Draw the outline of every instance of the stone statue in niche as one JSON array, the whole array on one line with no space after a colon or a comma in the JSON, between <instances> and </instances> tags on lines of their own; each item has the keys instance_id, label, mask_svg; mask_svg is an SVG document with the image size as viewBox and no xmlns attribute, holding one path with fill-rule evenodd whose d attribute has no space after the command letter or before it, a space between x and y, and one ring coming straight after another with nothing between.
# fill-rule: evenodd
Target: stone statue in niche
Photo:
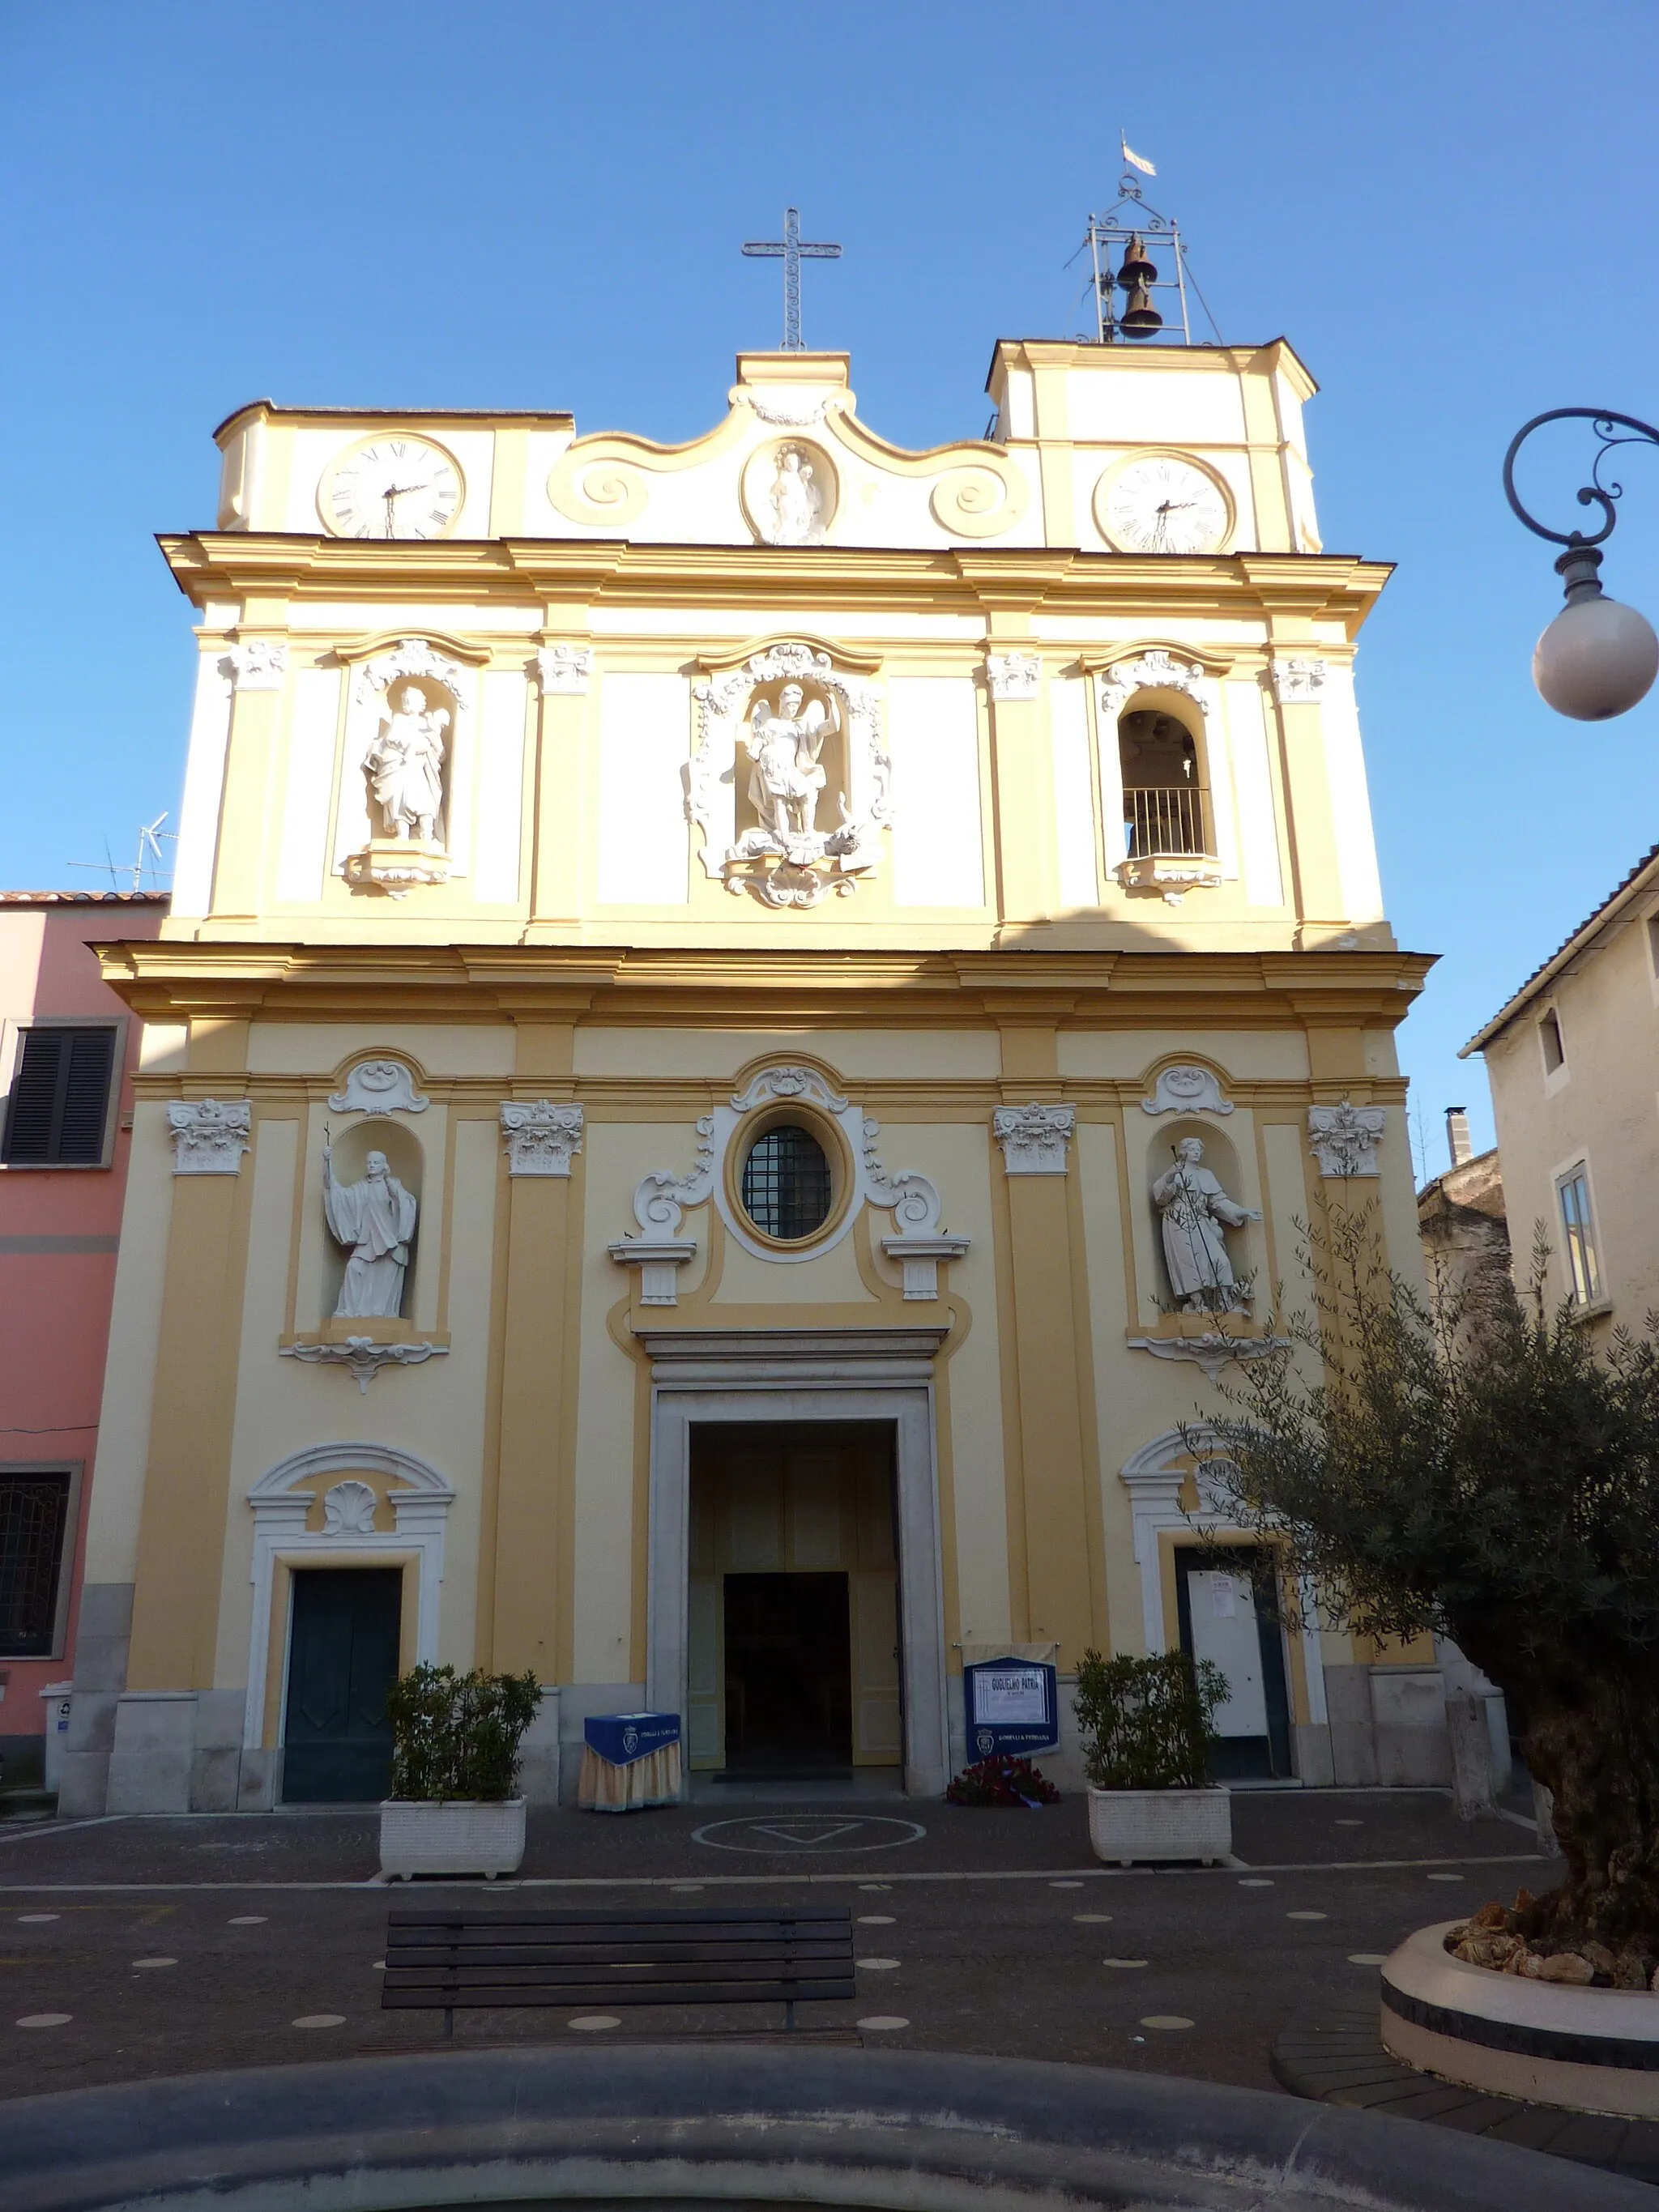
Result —
<instances>
[{"instance_id":1,"label":"stone statue in niche","mask_svg":"<svg viewBox=\"0 0 1659 2212\"><path fill-rule=\"evenodd\" d=\"M765 498L770 514L770 527L763 531L769 542L781 547L821 543L823 528L823 499L811 459L796 446L786 445L778 449L775 479Z\"/></svg>"},{"instance_id":2,"label":"stone statue in niche","mask_svg":"<svg viewBox=\"0 0 1659 2212\"><path fill-rule=\"evenodd\" d=\"M372 796L381 814L385 835L399 841L435 842L436 823L442 805L444 756L452 717L447 707L434 706L413 683L404 683L392 697L365 764Z\"/></svg>"},{"instance_id":3,"label":"stone statue in niche","mask_svg":"<svg viewBox=\"0 0 1659 2212\"><path fill-rule=\"evenodd\" d=\"M335 1241L350 1249L335 1317L397 1318L400 1315L405 1275L418 1212L418 1200L391 1173L386 1154L375 1149L368 1154L363 1180L349 1184L337 1184L332 1174L331 1146L325 1143L323 1193L325 1219Z\"/></svg>"},{"instance_id":4,"label":"stone statue in niche","mask_svg":"<svg viewBox=\"0 0 1659 2212\"><path fill-rule=\"evenodd\" d=\"M1175 1164L1152 1184L1152 1199L1160 1215L1163 1243L1171 1285L1180 1310L1200 1313L1244 1310L1250 1300L1249 1288L1237 1279L1226 1248L1225 1231L1261 1219L1261 1212L1244 1207L1228 1197L1213 1172L1201 1165L1204 1148L1200 1139L1188 1136L1174 1146Z\"/></svg>"},{"instance_id":5,"label":"stone statue in niche","mask_svg":"<svg viewBox=\"0 0 1659 2212\"><path fill-rule=\"evenodd\" d=\"M806 701L802 686L792 681L782 687L776 713L761 698L754 703L745 743L753 765L748 793L763 830L782 851L815 836L817 800L826 782L820 757L826 742L841 730L839 702Z\"/></svg>"}]
</instances>

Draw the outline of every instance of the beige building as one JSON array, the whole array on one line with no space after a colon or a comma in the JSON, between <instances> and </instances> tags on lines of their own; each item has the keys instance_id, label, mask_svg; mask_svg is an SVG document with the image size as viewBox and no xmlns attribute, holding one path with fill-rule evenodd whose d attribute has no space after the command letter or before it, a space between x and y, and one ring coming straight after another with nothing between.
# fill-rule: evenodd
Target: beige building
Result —
<instances>
[{"instance_id":1,"label":"beige building","mask_svg":"<svg viewBox=\"0 0 1659 2212\"><path fill-rule=\"evenodd\" d=\"M1549 1291L1605 1334L1620 1325L1638 1328L1659 1301L1659 851L1655 847L1463 1049L1484 1056L1492 1097L1516 1269L1524 1278L1539 1224L1549 1240Z\"/></svg>"},{"instance_id":2,"label":"beige building","mask_svg":"<svg viewBox=\"0 0 1659 2212\"><path fill-rule=\"evenodd\" d=\"M547 1692L526 1770L532 1796L569 1795L584 1717L650 1706L683 1716L692 1772L812 1770L933 1793L963 1762L963 1656L1191 1646L1227 1669L1226 1771L1419 1780L1444 1765L1437 1676L1331 1634L1291 1632L1193 1549L1212 1502L1181 1435L1223 1372L1261 1346L1271 1285L1302 1298L1295 1227L1326 1189L1375 1194L1397 1261L1417 1249L1412 1177L1393 1036L1428 963L1396 948L1380 897L1352 674L1356 639L1387 570L1320 545L1301 418L1315 387L1291 349L1002 342L991 363L992 434L908 453L861 422L840 355L744 355L718 426L683 447L577 432L568 416L243 409L219 429L223 482L215 526L162 541L201 647L173 902L160 942L107 945L103 973L147 1025L93 1512L66 1808L212 1808L378 1795L386 1773L378 1703L395 1668L423 1656L537 1672Z\"/></svg>"}]
</instances>

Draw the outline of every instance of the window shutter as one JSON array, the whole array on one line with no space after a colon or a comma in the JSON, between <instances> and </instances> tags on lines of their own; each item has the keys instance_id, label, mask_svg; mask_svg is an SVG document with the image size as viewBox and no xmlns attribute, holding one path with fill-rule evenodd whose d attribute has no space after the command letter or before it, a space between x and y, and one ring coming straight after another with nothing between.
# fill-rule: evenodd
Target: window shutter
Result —
<instances>
[{"instance_id":1,"label":"window shutter","mask_svg":"<svg viewBox=\"0 0 1659 2212\"><path fill-rule=\"evenodd\" d=\"M16 1165L95 1164L101 1159L112 1068L115 1031L110 1027L80 1029L46 1025L25 1030L21 1038L6 1127L3 1159Z\"/></svg>"},{"instance_id":2,"label":"window shutter","mask_svg":"<svg viewBox=\"0 0 1659 2212\"><path fill-rule=\"evenodd\" d=\"M62 1077L63 1105L57 1158L70 1164L96 1164L102 1156L108 1101L114 1032L106 1029L68 1031L67 1064Z\"/></svg>"}]
</instances>

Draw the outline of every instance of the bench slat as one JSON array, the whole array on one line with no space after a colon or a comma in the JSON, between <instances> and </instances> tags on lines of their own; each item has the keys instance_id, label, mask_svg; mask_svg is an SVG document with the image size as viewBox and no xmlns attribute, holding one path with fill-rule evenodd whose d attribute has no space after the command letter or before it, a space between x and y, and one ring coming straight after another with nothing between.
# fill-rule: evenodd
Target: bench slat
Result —
<instances>
[{"instance_id":1,"label":"bench slat","mask_svg":"<svg viewBox=\"0 0 1659 2212\"><path fill-rule=\"evenodd\" d=\"M514 1984L481 1985L454 1995L422 1990L384 1990L382 2008L567 2007L646 2005L696 2006L728 2002L851 2001L857 1993L850 1979L754 1983L667 1984L644 1988L579 1983L556 1987Z\"/></svg>"}]
</instances>

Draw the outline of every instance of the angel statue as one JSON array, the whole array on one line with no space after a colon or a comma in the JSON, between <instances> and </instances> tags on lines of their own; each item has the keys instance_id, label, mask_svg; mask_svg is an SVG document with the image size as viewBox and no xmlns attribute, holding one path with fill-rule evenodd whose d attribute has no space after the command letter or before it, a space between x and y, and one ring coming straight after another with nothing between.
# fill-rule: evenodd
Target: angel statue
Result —
<instances>
[{"instance_id":1,"label":"angel statue","mask_svg":"<svg viewBox=\"0 0 1659 2212\"><path fill-rule=\"evenodd\" d=\"M791 680L783 686L775 714L763 698L755 703L744 744L753 763L748 793L764 830L781 846L814 834L817 800L826 782L820 758L824 744L842 728L837 700L805 702L802 685Z\"/></svg>"},{"instance_id":2,"label":"angel statue","mask_svg":"<svg viewBox=\"0 0 1659 2212\"><path fill-rule=\"evenodd\" d=\"M386 1154L377 1149L368 1152L363 1179L351 1184L337 1184L332 1174L331 1146L325 1143L322 1195L327 1227L337 1243L351 1249L335 1315L338 1317L398 1317L401 1310L405 1275L418 1212L418 1201L390 1171Z\"/></svg>"},{"instance_id":3,"label":"angel statue","mask_svg":"<svg viewBox=\"0 0 1659 2212\"><path fill-rule=\"evenodd\" d=\"M774 518L769 538L775 545L787 546L816 543L822 533L823 496L811 465L794 446L782 447L777 456L776 475L767 498Z\"/></svg>"},{"instance_id":4,"label":"angel statue","mask_svg":"<svg viewBox=\"0 0 1659 2212\"><path fill-rule=\"evenodd\" d=\"M398 839L433 842L442 800L442 769L446 736L451 718L447 708L429 707L422 691L412 684L404 684L384 720L365 763L372 794L382 814L386 834Z\"/></svg>"},{"instance_id":5,"label":"angel statue","mask_svg":"<svg viewBox=\"0 0 1659 2212\"><path fill-rule=\"evenodd\" d=\"M1248 1304L1249 1289L1237 1281L1226 1247L1224 1229L1261 1220L1261 1212L1242 1206L1226 1195L1214 1173L1201 1165L1204 1146L1196 1137L1187 1137L1175 1146L1176 1164L1152 1184L1152 1197L1161 1216L1162 1239L1172 1289L1181 1310L1191 1312L1236 1311Z\"/></svg>"}]
</instances>

